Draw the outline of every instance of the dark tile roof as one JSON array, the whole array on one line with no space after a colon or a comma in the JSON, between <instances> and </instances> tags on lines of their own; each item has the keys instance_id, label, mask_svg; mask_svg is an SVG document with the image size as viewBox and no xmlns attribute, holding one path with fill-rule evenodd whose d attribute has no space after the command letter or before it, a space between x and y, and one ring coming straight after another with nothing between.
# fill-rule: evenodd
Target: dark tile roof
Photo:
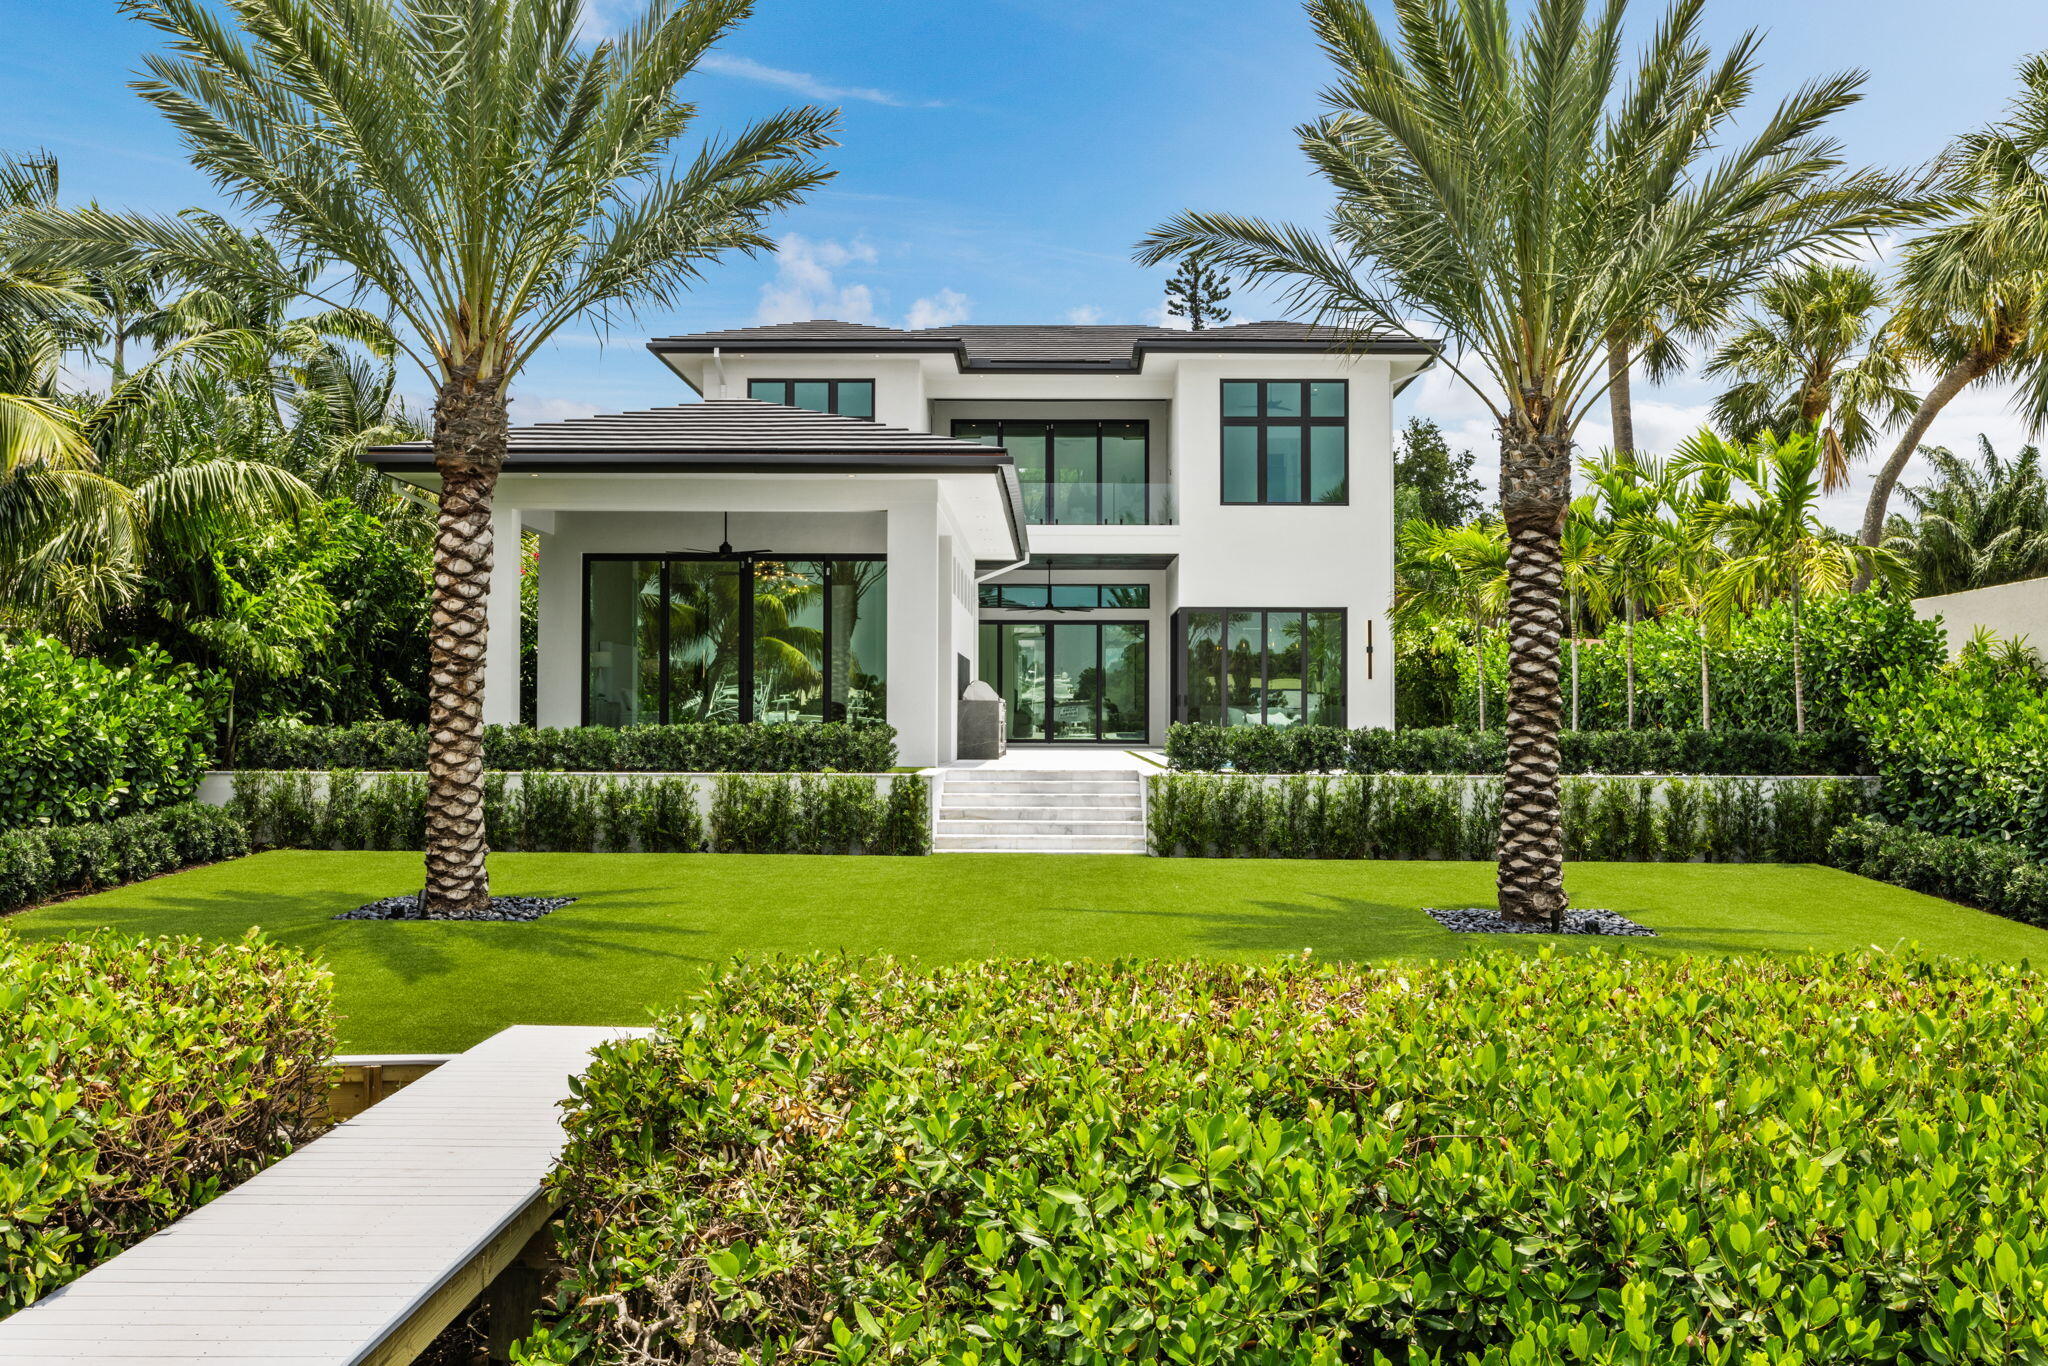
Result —
<instances>
[{"instance_id":1,"label":"dark tile roof","mask_svg":"<svg viewBox=\"0 0 2048 1366\"><path fill-rule=\"evenodd\" d=\"M1335 333L1293 320L1252 322L1194 331L1135 325L966 325L927 329L898 329L829 319L707 332L655 339L647 344L653 352L705 352L710 350L815 352L852 351L952 352L963 369L1063 368L1136 370L1146 351L1210 352L1327 351L1335 345ZM1434 352L1433 344L1388 332L1367 342L1370 349Z\"/></svg>"},{"instance_id":2,"label":"dark tile roof","mask_svg":"<svg viewBox=\"0 0 2048 1366\"><path fill-rule=\"evenodd\" d=\"M724 399L515 427L509 433L508 468L529 462L523 456L617 457L626 462L655 464L665 457L815 456L824 458L935 457L968 458L993 465L1003 463L1003 453L987 444L893 427L870 421L747 399ZM417 441L374 448L365 455L373 464L401 466L431 465L431 442Z\"/></svg>"}]
</instances>

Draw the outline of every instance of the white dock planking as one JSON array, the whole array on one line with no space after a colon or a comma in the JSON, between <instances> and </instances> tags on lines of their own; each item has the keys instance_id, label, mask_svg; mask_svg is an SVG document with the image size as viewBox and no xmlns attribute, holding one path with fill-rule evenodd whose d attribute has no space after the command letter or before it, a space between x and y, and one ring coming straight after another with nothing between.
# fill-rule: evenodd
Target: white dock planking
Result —
<instances>
[{"instance_id":1,"label":"white dock planking","mask_svg":"<svg viewBox=\"0 0 2048 1366\"><path fill-rule=\"evenodd\" d=\"M0 1361L10 1366L84 1366L88 1363L244 1362L384 1366L407 1362L514 1258L552 1212L540 1186L563 1145L559 1105L596 1044L643 1031L622 1028L514 1026L480 1044L208 1204L0 1323Z\"/></svg>"}]
</instances>

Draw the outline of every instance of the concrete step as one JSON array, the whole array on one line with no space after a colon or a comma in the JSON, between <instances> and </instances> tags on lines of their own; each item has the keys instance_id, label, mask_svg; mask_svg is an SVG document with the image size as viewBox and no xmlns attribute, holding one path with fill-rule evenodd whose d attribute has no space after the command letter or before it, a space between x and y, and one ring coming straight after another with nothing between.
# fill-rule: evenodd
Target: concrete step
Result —
<instances>
[{"instance_id":1,"label":"concrete step","mask_svg":"<svg viewBox=\"0 0 2048 1366\"><path fill-rule=\"evenodd\" d=\"M958 800L981 804L1012 806L1047 805L1110 806L1134 805L1142 803L1142 794L1137 788L1104 792L1016 792L1005 789L990 789L978 786L942 788L941 801Z\"/></svg>"},{"instance_id":2,"label":"concrete step","mask_svg":"<svg viewBox=\"0 0 2048 1366\"><path fill-rule=\"evenodd\" d=\"M941 791L1007 792L1049 794L1092 793L1134 793L1142 790L1136 779L1076 779L1052 780L1029 778L980 779L964 780L948 775L940 784Z\"/></svg>"},{"instance_id":3,"label":"concrete step","mask_svg":"<svg viewBox=\"0 0 2048 1366\"><path fill-rule=\"evenodd\" d=\"M941 822L959 820L971 821L1064 820L1142 822L1142 809L1137 802L1119 806L1042 805L1006 806L977 803L948 803L941 806L937 815Z\"/></svg>"},{"instance_id":4,"label":"concrete step","mask_svg":"<svg viewBox=\"0 0 2048 1366\"><path fill-rule=\"evenodd\" d=\"M1050 854L1107 854L1146 855L1149 851L1146 839L1117 836L1052 836L1035 838L1028 836L947 835L941 832L934 840L934 853L1011 852Z\"/></svg>"},{"instance_id":5,"label":"concrete step","mask_svg":"<svg viewBox=\"0 0 2048 1366\"><path fill-rule=\"evenodd\" d=\"M960 820L942 817L934 827L937 834L963 836L990 835L1109 835L1126 837L1143 836L1145 829L1143 823L1135 819L1118 820L1026 819L982 819Z\"/></svg>"}]
</instances>

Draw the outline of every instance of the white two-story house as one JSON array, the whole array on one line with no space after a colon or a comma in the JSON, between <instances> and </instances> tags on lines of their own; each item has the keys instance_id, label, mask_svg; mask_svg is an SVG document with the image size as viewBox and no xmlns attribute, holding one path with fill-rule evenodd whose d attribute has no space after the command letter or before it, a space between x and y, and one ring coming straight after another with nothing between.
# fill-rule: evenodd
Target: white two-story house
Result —
<instances>
[{"instance_id":1,"label":"white two-story house","mask_svg":"<svg viewBox=\"0 0 2048 1366\"><path fill-rule=\"evenodd\" d=\"M1391 725L1394 712L1389 605L1393 590L1391 400L1432 358L1430 346L1397 337L1341 352L1307 324L1268 321L1192 332L1140 326L963 326L917 331L823 320L662 338L648 346L697 400L655 410L515 428L495 507L497 546L485 699L488 720L510 722L518 715L518 584L511 551L523 529L541 532L537 720L543 726L882 717L896 728L904 763L949 763L957 754L959 698L980 677L1005 698L1010 745L1156 745L1174 719L1237 725ZM381 447L368 458L395 475L434 486L427 445Z\"/></svg>"}]
</instances>

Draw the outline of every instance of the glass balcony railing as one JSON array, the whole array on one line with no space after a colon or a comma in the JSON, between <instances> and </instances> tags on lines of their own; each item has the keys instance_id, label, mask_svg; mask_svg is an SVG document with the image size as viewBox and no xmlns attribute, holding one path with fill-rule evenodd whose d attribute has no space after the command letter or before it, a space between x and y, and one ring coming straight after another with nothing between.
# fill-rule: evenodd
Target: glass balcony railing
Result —
<instances>
[{"instance_id":1,"label":"glass balcony railing","mask_svg":"<svg viewBox=\"0 0 2048 1366\"><path fill-rule=\"evenodd\" d=\"M1104 483L1098 482L1048 483L1025 480L1022 486L1027 524L1038 526L1126 526L1169 525L1177 522L1172 485L1161 483Z\"/></svg>"}]
</instances>

